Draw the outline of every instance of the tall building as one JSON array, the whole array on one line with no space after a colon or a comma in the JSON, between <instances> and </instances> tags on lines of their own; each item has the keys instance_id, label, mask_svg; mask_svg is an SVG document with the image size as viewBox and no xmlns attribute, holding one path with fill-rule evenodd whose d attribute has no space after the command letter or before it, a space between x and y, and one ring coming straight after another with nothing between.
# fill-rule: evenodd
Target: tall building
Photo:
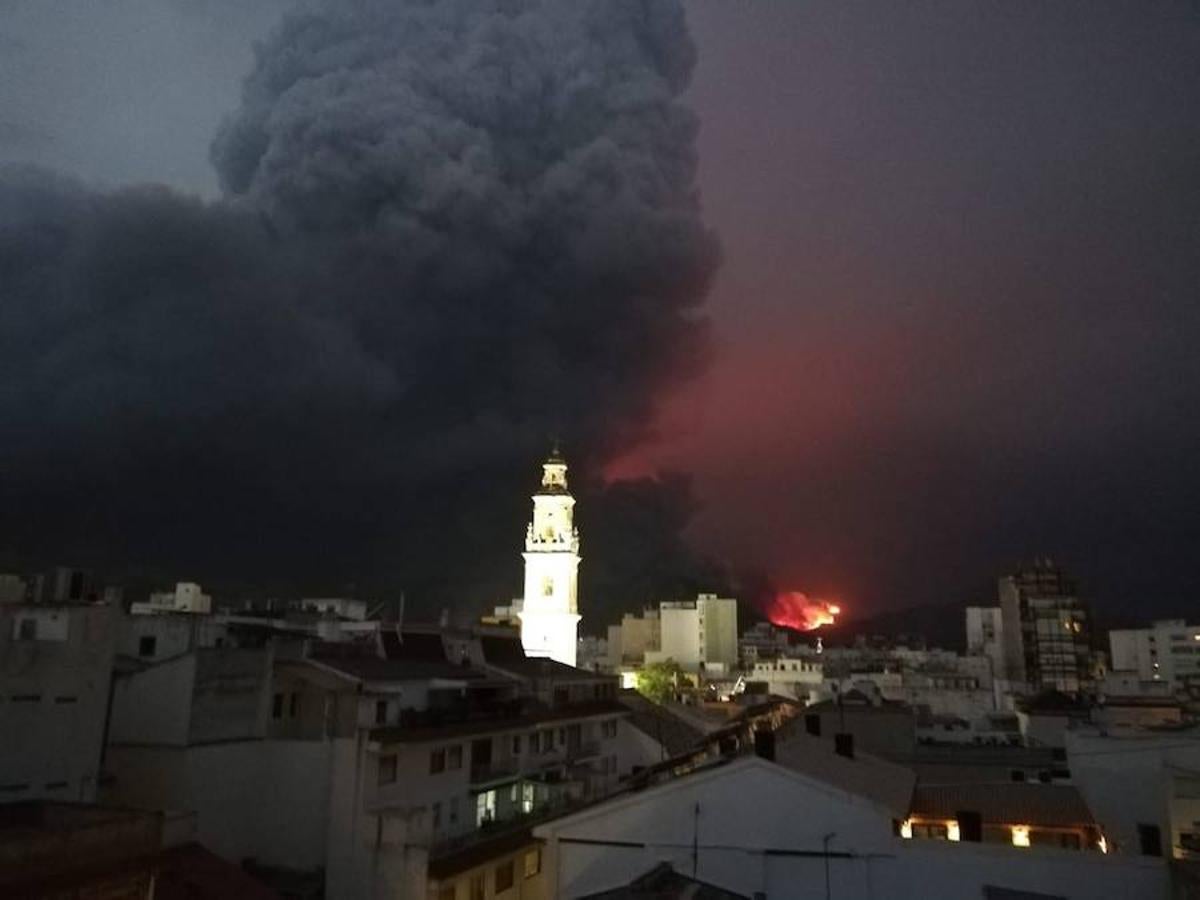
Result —
<instances>
[{"instance_id":1,"label":"tall building","mask_svg":"<svg viewBox=\"0 0 1200 900\"><path fill-rule=\"evenodd\" d=\"M524 595L519 614L523 647L528 656L547 657L570 666L576 665L578 624L580 619L577 605L580 534L573 524L574 499L568 490L566 462L556 448L544 463L540 490L533 497L533 518L527 529L524 555L525 565Z\"/></svg>"},{"instance_id":2,"label":"tall building","mask_svg":"<svg viewBox=\"0 0 1200 900\"><path fill-rule=\"evenodd\" d=\"M1154 622L1150 628L1111 631L1109 635L1112 657L1113 672L1136 672L1143 681L1163 681L1177 687L1186 687L1193 684L1200 685L1200 626L1188 626L1184 620L1164 620Z\"/></svg>"},{"instance_id":3,"label":"tall building","mask_svg":"<svg viewBox=\"0 0 1200 900\"><path fill-rule=\"evenodd\" d=\"M1002 677L1004 670L1004 654L1002 609L996 605L987 607L966 607L966 618L967 654L986 657L991 661L994 677Z\"/></svg>"},{"instance_id":4,"label":"tall building","mask_svg":"<svg viewBox=\"0 0 1200 900\"><path fill-rule=\"evenodd\" d=\"M1090 681L1090 620L1086 607L1079 598L1077 584L1046 558L1000 579L998 588L1001 611L1001 623L1006 679L1036 692L1050 689L1075 694Z\"/></svg>"},{"instance_id":5,"label":"tall building","mask_svg":"<svg viewBox=\"0 0 1200 900\"><path fill-rule=\"evenodd\" d=\"M646 650L644 662L651 663L672 660L688 671L727 673L737 666L738 656L737 601L731 598L720 598L713 594L699 594L695 601L660 603L660 647L656 650Z\"/></svg>"}]
</instances>

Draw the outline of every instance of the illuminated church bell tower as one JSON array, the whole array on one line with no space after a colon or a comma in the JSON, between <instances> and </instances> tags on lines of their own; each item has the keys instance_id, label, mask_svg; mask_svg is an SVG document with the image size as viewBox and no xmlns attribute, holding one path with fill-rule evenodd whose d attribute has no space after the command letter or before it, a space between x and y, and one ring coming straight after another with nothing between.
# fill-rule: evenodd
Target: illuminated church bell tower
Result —
<instances>
[{"instance_id":1,"label":"illuminated church bell tower","mask_svg":"<svg viewBox=\"0 0 1200 900\"><path fill-rule=\"evenodd\" d=\"M525 566L524 593L520 616L522 644L528 656L547 657L571 666L576 664L577 632L580 616L577 611L577 587L579 556L579 536L573 522L575 500L568 490L566 462L556 448L544 463L540 490L533 497L533 518L527 529L524 554Z\"/></svg>"}]
</instances>

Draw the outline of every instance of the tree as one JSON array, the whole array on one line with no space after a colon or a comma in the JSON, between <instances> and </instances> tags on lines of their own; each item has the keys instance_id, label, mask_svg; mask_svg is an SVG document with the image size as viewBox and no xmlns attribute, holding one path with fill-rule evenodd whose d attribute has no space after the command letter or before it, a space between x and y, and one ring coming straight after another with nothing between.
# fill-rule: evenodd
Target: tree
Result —
<instances>
[{"instance_id":1,"label":"tree","mask_svg":"<svg viewBox=\"0 0 1200 900\"><path fill-rule=\"evenodd\" d=\"M648 699L661 704L673 699L682 675L682 669L672 658L667 660L646 665L637 673L636 690Z\"/></svg>"}]
</instances>

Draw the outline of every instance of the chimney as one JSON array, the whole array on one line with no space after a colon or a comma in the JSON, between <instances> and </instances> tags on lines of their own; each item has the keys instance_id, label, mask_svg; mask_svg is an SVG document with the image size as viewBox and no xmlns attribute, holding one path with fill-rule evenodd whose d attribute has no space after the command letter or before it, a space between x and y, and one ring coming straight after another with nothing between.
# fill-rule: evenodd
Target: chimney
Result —
<instances>
[{"instance_id":1,"label":"chimney","mask_svg":"<svg viewBox=\"0 0 1200 900\"><path fill-rule=\"evenodd\" d=\"M835 741L835 752L840 755L850 759L854 759L854 743L853 734L849 733L838 733L834 735Z\"/></svg>"},{"instance_id":2,"label":"chimney","mask_svg":"<svg viewBox=\"0 0 1200 900\"><path fill-rule=\"evenodd\" d=\"M756 755L768 761L775 761L775 751L776 737L774 731L764 728L758 729L754 732L754 743Z\"/></svg>"}]
</instances>

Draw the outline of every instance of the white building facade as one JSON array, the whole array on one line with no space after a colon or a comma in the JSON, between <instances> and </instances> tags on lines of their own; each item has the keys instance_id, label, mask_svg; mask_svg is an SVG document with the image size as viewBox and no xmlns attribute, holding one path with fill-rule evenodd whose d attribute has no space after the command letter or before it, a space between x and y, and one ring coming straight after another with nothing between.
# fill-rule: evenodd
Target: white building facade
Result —
<instances>
[{"instance_id":1,"label":"white building facade","mask_svg":"<svg viewBox=\"0 0 1200 900\"><path fill-rule=\"evenodd\" d=\"M737 600L730 598L720 598L713 594L700 594L695 601L661 603L659 608L660 644L657 650L646 649L645 660L647 664L672 660L686 671L728 673L738 666Z\"/></svg>"},{"instance_id":2,"label":"white building facade","mask_svg":"<svg viewBox=\"0 0 1200 900\"><path fill-rule=\"evenodd\" d=\"M524 593L519 612L522 643L527 656L546 657L571 666L576 666L578 622L578 575L580 539L573 520L575 500L568 490L566 462L556 449L544 463L541 488L533 497L533 518L527 529L524 556L525 566Z\"/></svg>"},{"instance_id":3,"label":"white building facade","mask_svg":"<svg viewBox=\"0 0 1200 900\"><path fill-rule=\"evenodd\" d=\"M1112 660L1112 670L1118 672L1136 672L1141 679L1147 681L1162 681L1179 686L1191 681L1200 682L1200 626L1188 626L1184 620L1155 621L1150 628L1109 631Z\"/></svg>"}]
</instances>

